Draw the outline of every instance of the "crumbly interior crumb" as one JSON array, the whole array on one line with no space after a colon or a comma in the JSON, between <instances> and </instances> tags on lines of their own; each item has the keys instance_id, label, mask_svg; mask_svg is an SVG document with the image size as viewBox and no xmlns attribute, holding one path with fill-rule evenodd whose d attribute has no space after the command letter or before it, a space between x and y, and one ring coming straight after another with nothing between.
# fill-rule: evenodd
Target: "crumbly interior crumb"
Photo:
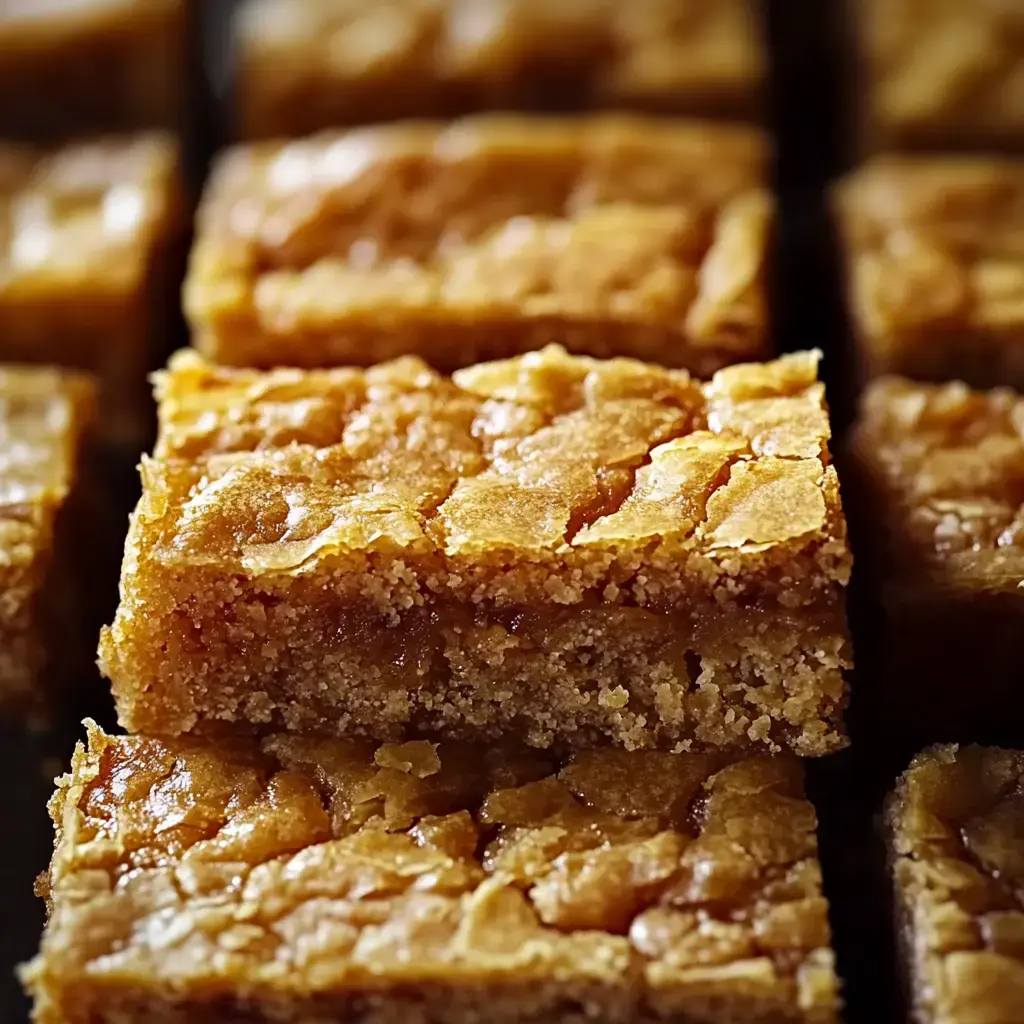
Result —
<instances>
[{"instance_id":1,"label":"crumbly interior crumb","mask_svg":"<svg viewBox=\"0 0 1024 1024\"><path fill-rule=\"evenodd\" d=\"M1016 1019L1024 1002L1024 867L1021 839L1024 834L1024 753L994 748L939 746L919 754L900 781L887 809L896 900L901 920L901 936L915 1019L925 1022L956 1021L997 1024Z\"/></svg>"},{"instance_id":2,"label":"crumbly interior crumb","mask_svg":"<svg viewBox=\"0 0 1024 1024\"><path fill-rule=\"evenodd\" d=\"M763 133L751 128L606 115L583 120L486 115L448 123L400 123L237 148L221 158L204 198L184 301L200 348L217 362L246 366L371 364L411 353L444 370L533 350L552 340L595 356L631 355L709 375L723 365L767 353L766 272L775 207L766 188L768 147Z\"/></svg>"},{"instance_id":3,"label":"crumbly interior crumb","mask_svg":"<svg viewBox=\"0 0 1024 1024\"><path fill-rule=\"evenodd\" d=\"M847 248L849 305L864 348L864 356L870 372L893 372L928 380L964 379L978 387L1010 382L1024 384L1024 270L1021 263L1024 233L1024 168L1013 160L990 157L942 157L882 156L864 165L839 185L836 195L841 230Z\"/></svg>"},{"instance_id":4,"label":"crumbly interior crumb","mask_svg":"<svg viewBox=\"0 0 1024 1024\"><path fill-rule=\"evenodd\" d=\"M0 712L11 712L38 699L46 653L45 592L48 586L66 587L70 567L62 565L59 576L48 583L60 512L75 484L80 452L95 410L92 383L83 376L50 368L0 367Z\"/></svg>"},{"instance_id":5,"label":"crumbly interior crumb","mask_svg":"<svg viewBox=\"0 0 1024 1024\"><path fill-rule=\"evenodd\" d=\"M163 734L181 732L208 718L336 732L363 730L385 739L418 728L492 735L507 727L541 745L609 738L627 746L786 745L813 755L842 745L843 670L849 659L842 597L850 562L815 353L725 370L704 386L683 373L627 360L591 361L551 348L513 360L480 365L445 379L412 358L368 370L254 372L212 367L193 354L179 356L159 382L162 429L127 543L120 608L100 652L127 727Z\"/></svg>"},{"instance_id":6,"label":"crumbly interior crumb","mask_svg":"<svg viewBox=\"0 0 1024 1024\"><path fill-rule=\"evenodd\" d=\"M420 742L382 745L274 735L252 745L106 736L93 726L50 806L59 835L46 887L51 916L40 954L22 975L35 999L38 1024L93 1021L346 1020L392 1022L704 1020L825 1023L837 1020L839 1002L817 854L815 812L804 796L801 765L793 757L759 758L594 751L563 760L507 743L482 746Z\"/></svg>"},{"instance_id":7,"label":"crumbly interior crumb","mask_svg":"<svg viewBox=\"0 0 1024 1024\"><path fill-rule=\"evenodd\" d=\"M546 106L556 94L562 107L637 108L704 116L757 117L767 65L756 6L751 0L720 0L711 6L698 0L636 0L624 5L611 0L588 0L553 4L538 0L482 0L469 5L431 0L380 0L372 5L315 0L258 0L243 5L236 24L240 67L238 88L242 129L250 137L298 136L339 124L384 121L413 116L445 116L477 109L527 109Z\"/></svg>"}]
</instances>

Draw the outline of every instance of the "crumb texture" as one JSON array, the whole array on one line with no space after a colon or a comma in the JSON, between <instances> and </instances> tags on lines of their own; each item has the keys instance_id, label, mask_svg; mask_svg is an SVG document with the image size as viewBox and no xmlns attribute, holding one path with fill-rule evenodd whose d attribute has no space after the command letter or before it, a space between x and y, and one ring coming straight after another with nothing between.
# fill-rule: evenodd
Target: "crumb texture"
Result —
<instances>
[{"instance_id":1,"label":"crumb texture","mask_svg":"<svg viewBox=\"0 0 1024 1024\"><path fill-rule=\"evenodd\" d=\"M1011 390L973 391L961 383L923 385L896 378L883 378L866 390L855 435L855 449L874 489L886 495L887 549L892 561L911 566L943 565L952 571L984 572L994 585L1016 586L1024 559L1024 402Z\"/></svg>"},{"instance_id":2,"label":"crumb texture","mask_svg":"<svg viewBox=\"0 0 1024 1024\"><path fill-rule=\"evenodd\" d=\"M766 347L766 266L775 211L766 187L768 144L757 129L607 115L585 120L538 119L491 115L442 124L402 123L237 148L221 158L203 201L184 300L200 348L219 362L253 366L369 364L413 353L443 370L535 349L552 340L597 356L631 355L708 374L728 363L763 355Z\"/></svg>"},{"instance_id":3,"label":"crumb texture","mask_svg":"<svg viewBox=\"0 0 1024 1024\"><path fill-rule=\"evenodd\" d=\"M94 727L50 805L59 836L47 883L50 918L40 954L25 972L40 1024L117 1021L268 1020L451 1021L524 1020L835 1022L838 997L817 853L815 813L804 796L801 764L790 757L750 759L597 751L562 760L510 745L331 743L293 736L268 736L258 745L173 743L138 737L108 737Z\"/></svg>"},{"instance_id":4,"label":"crumb texture","mask_svg":"<svg viewBox=\"0 0 1024 1024\"><path fill-rule=\"evenodd\" d=\"M1024 165L992 157L880 157L861 168L839 185L836 198L847 251L851 311L866 348L869 370L892 370L923 379L964 379L977 385L1024 382L1024 271L1020 260L1024 247Z\"/></svg>"},{"instance_id":5,"label":"crumb texture","mask_svg":"<svg viewBox=\"0 0 1024 1024\"><path fill-rule=\"evenodd\" d=\"M965 4L957 0L856 0L855 8L860 34L867 141L882 149L923 146L951 148L1003 143L1019 147L1024 141L1024 115L1020 102L1024 87L1024 11L1015 3L987 0Z\"/></svg>"},{"instance_id":6,"label":"crumb texture","mask_svg":"<svg viewBox=\"0 0 1024 1024\"><path fill-rule=\"evenodd\" d=\"M637 0L625 6L610 0L590 0L553 4L537 0L484 0L470 4L453 0L384 0L369 6L355 0L253 0L242 7L236 25L240 64L238 88L243 132L249 136L304 135L326 127L418 116L449 116L478 109L530 109L548 106L557 95L559 108L629 107L667 113L751 117L759 115L766 62L756 7L750 0L722 0L710 6L697 0Z\"/></svg>"},{"instance_id":7,"label":"crumb texture","mask_svg":"<svg viewBox=\"0 0 1024 1024\"><path fill-rule=\"evenodd\" d=\"M851 567L836 476L827 451L828 423L814 352L724 370L704 385L685 374L628 360L594 361L551 348L513 360L478 365L446 379L412 358L370 369L243 371L212 366L193 353L179 355L159 382L161 433L127 543L120 611L102 643L102 657L131 729L182 731L203 717L285 722L293 729L468 728L495 735L513 723L544 747L557 735L582 741L610 736L629 746L756 743L821 753L843 742L839 725L847 660L843 591Z\"/></svg>"},{"instance_id":8,"label":"crumb texture","mask_svg":"<svg viewBox=\"0 0 1024 1024\"><path fill-rule=\"evenodd\" d=\"M1018 1019L1024 1000L1024 878L1024 753L994 748L943 746L928 750L916 758L891 797L888 812L895 888L916 1021L922 1024L1001 1024Z\"/></svg>"}]
</instances>

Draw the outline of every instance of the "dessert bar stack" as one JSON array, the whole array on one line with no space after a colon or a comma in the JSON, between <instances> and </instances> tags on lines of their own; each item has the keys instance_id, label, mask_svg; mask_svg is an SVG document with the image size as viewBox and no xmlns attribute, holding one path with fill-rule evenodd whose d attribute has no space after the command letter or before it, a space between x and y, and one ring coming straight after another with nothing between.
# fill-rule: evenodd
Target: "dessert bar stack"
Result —
<instances>
[{"instance_id":1,"label":"dessert bar stack","mask_svg":"<svg viewBox=\"0 0 1024 1024\"><path fill-rule=\"evenodd\" d=\"M489 1020L837 1020L839 1003L810 802L796 754L819 755L842 746L843 669L850 657L842 605L849 558L814 353L723 369L709 381L623 357L601 361L554 347L441 375L415 356L369 368L251 370L212 365L194 352L179 354L158 382L162 424L126 549L119 613L100 646L129 737L91 732L51 805L59 836L46 887L51 915L40 955L25 972L41 1021L274 1019Z\"/></svg>"},{"instance_id":2,"label":"dessert bar stack","mask_svg":"<svg viewBox=\"0 0 1024 1024\"><path fill-rule=\"evenodd\" d=\"M99 647L127 736L90 727L51 803L57 846L42 888L50 914L39 956L23 970L39 1024L213 1021L518 1022L779 1021L833 1024L840 1006L815 830L800 760L843 748L849 643L844 598L851 563L816 352L771 358L765 288L773 218L766 142L757 128L619 114L578 118L481 114L449 120L328 129L310 138L245 144L219 159L203 202L184 296L195 348L177 354L156 380L160 425L126 543L119 608ZM253 4L242 22L247 131L296 133L366 116L447 115L497 103L530 107L537 78L574 71L582 108L614 98L673 111L746 96L745 5L589 5L403 3ZM678 57L704 51L719 81ZM581 45L579 55L557 42L559 27Z\"/></svg>"}]
</instances>

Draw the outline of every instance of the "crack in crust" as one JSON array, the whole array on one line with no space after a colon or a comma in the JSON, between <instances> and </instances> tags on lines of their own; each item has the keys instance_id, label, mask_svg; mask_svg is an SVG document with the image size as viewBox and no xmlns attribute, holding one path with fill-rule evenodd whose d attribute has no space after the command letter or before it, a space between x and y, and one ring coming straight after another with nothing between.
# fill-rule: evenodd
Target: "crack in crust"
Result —
<instances>
[{"instance_id":1,"label":"crack in crust","mask_svg":"<svg viewBox=\"0 0 1024 1024\"><path fill-rule=\"evenodd\" d=\"M765 185L769 145L755 129L606 115L585 120L533 119L491 115L442 124L406 123L237 148L220 159L204 198L184 301L201 349L217 362L251 366L371 364L405 354L416 354L443 370L532 350L552 341L597 356L631 355L709 375L725 364L766 354L766 270L775 210Z\"/></svg>"},{"instance_id":2,"label":"crack in crust","mask_svg":"<svg viewBox=\"0 0 1024 1024\"><path fill-rule=\"evenodd\" d=\"M125 722L140 731L180 732L210 718L391 738L404 729L495 735L508 728L542 746L613 739L628 746L790 745L812 755L840 746L847 643L842 599L850 564L836 475L827 452L828 422L813 352L726 370L704 386L685 374L628 360L593 361L553 348L512 360L482 365L443 378L415 358L361 370L259 372L211 366L194 353L180 354L158 382L162 427L154 458L143 463L144 492L127 541L120 610L101 643Z\"/></svg>"},{"instance_id":3,"label":"crack in crust","mask_svg":"<svg viewBox=\"0 0 1024 1024\"><path fill-rule=\"evenodd\" d=\"M1024 831L1024 753L996 748L938 746L917 756L889 799L887 814L896 900L900 918L902 950L910 982L915 1020L922 1024L941 1021L998 1024L1016 1017L1024 1000L1024 865L1021 854Z\"/></svg>"},{"instance_id":4,"label":"crack in crust","mask_svg":"<svg viewBox=\"0 0 1024 1024\"><path fill-rule=\"evenodd\" d=\"M133 995L140 1010L117 1020L214 1020L217 1012L247 1007L246 1021L279 1019L271 1009L285 1003L297 1022L356 1005L372 991L379 1002L420 998L404 1019L427 1023L477 1019L485 1006L501 1021L594 1019L600 1021L652 1020L714 1012L709 1019L825 1024L837 1020L839 1002L817 854L815 813L805 798L797 759L592 751L564 760L514 745L376 744L269 735L258 744L171 742L139 737L108 737L91 725L88 747L79 746L50 806L58 838L46 888L50 916L40 955L24 972L40 1024L115 1019L104 1012ZM356 1012L346 1019L388 1020Z\"/></svg>"},{"instance_id":5,"label":"crack in crust","mask_svg":"<svg viewBox=\"0 0 1024 1024\"><path fill-rule=\"evenodd\" d=\"M647 110L651 112L760 119L766 63L756 4L748 0L720 0L711 6L698 0L586 0L553 4L538 0L380 0L369 7L358 0L257 0L242 6L235 28L239 62L238 90L242 132L248 137L300 136L341 124L381 122L416 116L449 117L475 110L549 109L555 96L560 109L595 108Z\"/></svg>"}]
</instances>

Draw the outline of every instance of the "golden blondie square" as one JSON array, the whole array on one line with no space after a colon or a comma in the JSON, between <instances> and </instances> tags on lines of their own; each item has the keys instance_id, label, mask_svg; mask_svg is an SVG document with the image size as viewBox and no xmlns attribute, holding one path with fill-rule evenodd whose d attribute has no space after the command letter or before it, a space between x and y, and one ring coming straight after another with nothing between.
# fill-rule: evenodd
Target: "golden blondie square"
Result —
<instances>
[{"instance_id":1,"label":"golden blondie square","mask_svg":"<svg viewBox=\"0 0 1024 1024\"><path fill-rule=\"evenodd\" d=\"M878 701L901 731L915 730L941 740L998 735L1023 709L1021 698L1024 673L1018 656L1024 609L1024 399L1010 390L972 391L963 384L927 385L889 377L873 382L863 396L852 444L859 506L869 510L870 522L864 524L862 549L869 574L878 581L881 607L877 641L881 657Z\"/></svg>"},{"instance_id":2,"label":"golden blondie square","mask_svg":"<svg viewBox=\"0 0 1024 1024\"><path fill-rule=\"evenodd\" d=\"M479 740L510 734L539 747L609 743L631 748L789 747L804 755L824 754L845 744L842 722L849 649L843 605L850 559L815 352L725 369L708 382L633 360L592 360L552 348L440 376L412 356L370 369L256 372L209 365L193 352L180 353L159 381L161 427L155 456L143 463L143 493L127 538L119 611L100 643L125 728L167 736L218 723L389 739L432 734Z\"/></svg>"},{"instance_id":3,"label":"golden blondie square","mask_svg":"<svg viewBox=\"0 0 1024 1024\"><path fill-rule=\"evenodd\" d=\"M570 3L541 0L387 0L250 0L238 9L235 28L239 130L247 138L306 135L326 128L414 117L449 117L487 109L521 110L613 108L692 116L761 119L768 60L754 0L630 0L576 0Z\"/></svg>"},{"instance_id":4,"label":"golden blondie square","mask_svg":"<svg viewBox=\"0 0 1024 1024\"><path fill-rule=\"evenodd\" d=\"M81 374L40 367L0 366L0 716L6 717L41 711L47 676L59 677L69 665L62 659L73 657L76 562L76 494L83 487L83 468L96 405L93 382Z\"/></svg>"},{"instance_id":5,"label":"golden blondie square","mask_svg":"<svg viewBox=\"0 0 1024 1024\"><path fill-rule=\"evenodd\" d=\"M259 367L369 365L405 354L415 354L444 371L557 343L596 356L630 355L708 375L727 363L764 357L767 347L766 276L774 205L766 184L770 151L764 134L753 128L606 115L580 120L487 115L446 124L403 123L240 147L221 157L201 207L184 302L200 350L216 362Z\"/></svg>"},{"instance_id":6,"label":"golden blondie square","mask_svg":"<svg viewBox=\"0 0 1024 1024\"><path fill-rule=\"evenodd\" d=\"M912 157L882 156L866 164L838 185L834 196L847 267L849 306L859 357L868 375L887 372L925 380L964 380L976 387L1013 386L1024 389L1024 161L989 157Z\"/></svg>"},{"instance_id":7,"label":"golden blondie square","mask_svg":"<svg viewBox=\"0 0 1024 1024\"><path fill-rule=\"evenodd\" d=\"M1024 6L1004 0L848 0L855 40L855 91L859 98L858 130L862 147L872 150L1024 150Z\"/></svg>"},{"instance_id":8,"label":"golden blondie square","mask_svg":"<svg viewBox=\"0 0 1024 1024\"><path fill-rule=\"evenodd\" d=\"M186 94L187 0L6 0L0 7L0 93L7 98L0 110L0 136L56 140L86 134L181 127Z\"/></svg>"},{"instance_id":9,"label":"golden blondie square","mask_svg":"<svg viewBox=\"0 0 1024 1024\"><path fill-rule=\"evenodd\" d=\"M948 745L930 748L916 757L890 797L886 815L898 934L913 1020L921 1024L1004 1024L1019 1019L1024 1000L1024 908L1019 895L1024 884L1022 841L1024 834L1024 753L1015 750Z\"/></svg>"},{"instance_id":10,"label":"golden blondie square","mask_svg":"<svg viewBox=\"0 0 1024 1024\"><path fill-rule=\"evenodd\" d=\"M180 249L183 217L180 190L177 143L163 133L77 142L48 152L12 145L0 146L0 360L57 364L95 373L101 385L103 439L116 443L137 444L145 435L149 417L146 379L151 350L158 350L167 327L168 300L177 284L172 277L175 248Z\"/></svg>"},{"instance_id":11,"label":"golden blondie square","mask_svg":"<svg viewBox=\"0 0 1024 1024\"><path fill-rule=\"evenodd\" d=\"M276 734L251 743L104 735L94 725L49 805L58 836L49 874L40 883L50 914L39 955L21 974L35 1000L35 1024L372 1021L376 1024L523 1024L527 1022L643 1024L687 1020L727 1024L830 1024L839 1020L839 1000L817 849L815 811L804 795L802 765L792 755L750 758L601 750L560 758L514 745L413 742L383 745Z\"/></svg>"}]
</instances>

